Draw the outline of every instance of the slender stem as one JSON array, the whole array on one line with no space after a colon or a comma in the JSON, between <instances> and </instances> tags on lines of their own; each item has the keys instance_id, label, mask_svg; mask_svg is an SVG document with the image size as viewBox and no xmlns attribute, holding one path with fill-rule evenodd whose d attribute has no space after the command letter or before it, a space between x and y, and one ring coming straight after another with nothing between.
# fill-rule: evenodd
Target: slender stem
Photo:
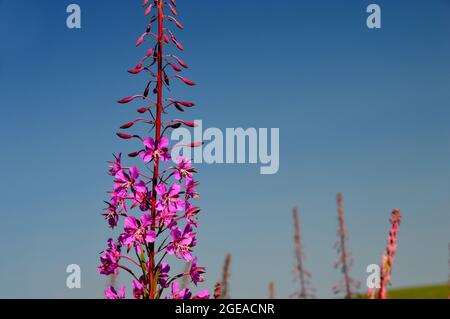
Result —
<instances>
[{"instance_id":1,"label":"slender stem","mask_svg":"<svg viewBox=\"0 0 450 319\"><path fill-rule=\"evenodd\" d=\"M293 212L294 224L294 237L296 254L297 264L297 269L299 277L300 283L300 289L299 297L306 299L307 297L305 278L303 262L303 256L301 238L299 221L298 216L298 208L294 208Z\"/></svg>"},{"instance_id":2,"label":"slender stem","mask_svg":"<svg viewBox=\"0 0 450 319\"><path fill-rule=\"evenodd\" d=\"M342 257L342 271L344 275L345 286L346 290L346 298L351 300L352 295L350 283L349 268L348 262L347 243L347 236L344 221L343 201L341 192L337 196L338 214L339 226L340 242L340 246Z\"/></svg>"},{"instance_id":3,"label":"slender stem","mask_svg":"<svg viewBox=\"0 0 450 319\"><path fill-rule=\"evenodd\" d=\"M130 274L132 275L135 280L139 281L139 279L137 277L129 268L119 264L118 267L126 271Z\"/></svg>"},{"instance_id":4,"label":"slender stem","mask_svg":"<svg viewBox=\"0 0 450 319\"><path fill-rule=\"evenodd\" d=\"M141 267L141 265L140 265L134 260L128 256L126 255L120 255L120 257L128 260L131 262L135 265L139 267Z\"/></svg>"},{"instance_id":5,"label":"slender stem","mask_svg":"<svg viewBox=\"0 0 450 319\"><path fill-rule=\"evenodd\" d=\"M161 138L161 118L163 107L163 95L162 97L163 86L163 20L164 15L163 8L164 0L158 0L158 11L157 15L158 19L158 42L157 49L158 47L157 58L158 67L157 78L157 112L155 120L155 142L157 146ZM157 199L156 187L158 183L159 173L159 158L155 156L152 184L152 198L151 213L152 219L151 228L152 232L156 230L156 197ZM151 242L149 252L149 267L148 271L150 299L155 299L156 289L154 282L155 267L154 263L155 247L154 243Z\"/></svg>"}]
</instances>

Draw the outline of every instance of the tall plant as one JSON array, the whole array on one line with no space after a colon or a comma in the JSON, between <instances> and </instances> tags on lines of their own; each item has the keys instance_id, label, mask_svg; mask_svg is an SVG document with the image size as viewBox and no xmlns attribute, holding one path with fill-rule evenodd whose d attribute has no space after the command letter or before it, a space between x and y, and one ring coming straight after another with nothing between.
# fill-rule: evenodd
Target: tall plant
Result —
<instances>
[{"instance_id":1,"label":"tall plant","mask_svg":"<svg viewBox=\"0 0 450 319\"><path fill-rule=\"evenodd\" d=\"M380 288L378 292L378 299L387 299L387 287L391 281L391 275L395 256L397 248L398 237L398 233L402 217L399 209L394 209L391 214L390 221L390 225L391 223L388 239L387 247L383 255L382 260L380 282Z\"/></svg>"},{"instance_id":2,"label":"tall plant","mask_svg":"<svg viewBox=\"0 0 450 319\"><path fill-rule=\"evenodd\" d=\"M294 208L293 212L294 230L295 259L294 276L294 281L299 280L300 285L300 289L291 294L291 297L304 299L311 298L315 298L315 289L310 287L310 283L311 275L305 268L304 263L305 256L303 250L300 226L298 212L298 208Z\"/></svg>"},{"instance_id":3,"label":"tall plant","mask_svg":"<svg viewBox=\"0 0 450 319\"><path fill-rule=\"evenodd\" d=\"M225 259L222 272L222 278L220 286L221 288L220 299L229 299L231 298L230 293L230 279L231 273L230 275L231 258L231 254L227 254L225 258Z\"/></svg>"},{"instance_id":4,"label":"tall plant","mask_svg":"<svg viewBox=\"0 0 450 319\"><path fill-rule=\"evenodd\" d=\"M348 232L346 228L344 219L343 198L342 194L338 193L336 198L338 210L338 223L337 240L335 244L338 254L338 259L335 264L335 268L339 268L343 275L343 279L337 284L333 287L334 294L337 294L343 291L345 292L345 298L352 299L353 289L359 289L359 283L350 276L349 272L351 266L353 262L351 254L348 245Z\"/></svg>"},{"instance_id":5,"label":"tall plant","mask_svg":"<svg viewBox=\"0 0 450 319\"><path fill-rule=\"evenodd\" d=\"M270 282L268 287L269 291L269 299L276 299L275 294L275 289L274 282Z\"/></svg>"},{"instance_id":6,"label":"tall plant","mask_svg":"<svg viewBox=\"0 0 450 319\"><path fill-rule=\"evenodd\" d=\"M107 248L100 258L101 264L97 271L104 275L116 275L122 270L132 277L133 296L137 299L158 299L163 297L176 299L209 298L209 291L203 290L194 296L188 288L181 289L178 281L184 277L189 277L190 281L196 285L202 281L205 268L197 266L197 257L192 257L192 250L197 244L196 236L198 208L190 202L199 196L195 188L198 184L194 179L195 170L189 158L181 156L175 159L176 164L169 164L171 159L169 140L164 134L181 126L194 127L194 123L177 119L163 119L163 115L174 109L181 111L193 106L194 103L166 96L173 79L179 80L192 87L194 82L178 74L189 67L179 57L166 51L171 43L181 52L185 49L170 29L173 25L180 29L185 29L177 19L176 0L144 0L145 15L150 17L145 32L137 39L136 46L141 46L149 40L154 39L154 43L135 67L127 72L136 75L145 75L149 78L142 93L122 99L117 103L124 104L140 101L146 105L137 110L139 117L121 126L121 130L127 130L140 123L148 126L149 136L143 136L121 132L116 135L122 139L139 141L138 150L128 155L132 158L139 158L141 163L151 174L135 166L126 166L122 164L122 158L119 153L111 163L109 172L114 178L114 185L110 199L103 215L111 228L119 227L119 222L123 218L123 227L121 233L116 240L109 239ZM167 260L168 255L190 265L189 269L175 275L170 273L171 267ZM125 288L118 292L112 287L108 287L105 291L107 299L125 298ZM200 143L194 143L188 146L195 147Z\"/></svg>"},{"instance_id":7,"label":"tall plant","mask_svg":"<svg viewBox=\"0 0 450 319\"><path fill-rule=\"evenodd\" d=\"M449 292L448 299L450 299L450 244L449 242L448 249L449 255L448 266L449 270L448 279L448 284Z\"/></svg>"}]
</instances>

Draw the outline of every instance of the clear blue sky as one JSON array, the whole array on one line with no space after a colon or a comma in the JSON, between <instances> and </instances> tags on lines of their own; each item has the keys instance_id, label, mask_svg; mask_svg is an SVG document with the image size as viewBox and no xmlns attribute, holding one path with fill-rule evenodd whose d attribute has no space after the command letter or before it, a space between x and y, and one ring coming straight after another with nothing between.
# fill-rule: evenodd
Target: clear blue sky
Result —
<instances>
[{"instance_id":1,"label":"clear blue sky","mask_svg":"<svg viewBox=\"0 0 450 319\"><path fill-rule=\"evenodd\" d=\"M248 165L199 165L202 215L200 223L198 254L202 264L208 267L208 289L219 279L224 255L228 252L233 254L231 288L232 297L267 297L267 283L274 280L278 297L287 297L295 288L291 281L293 257L291 208L299 205L308 267L320 297L331 297L331 287L341 276L332 267L337 254L332 250L337 222L335 196L338 191L343 192L351 247L355 261L351 274L364 283L366 265L379 262L387 237L389 212L395 207L402 208L404 220L401 226L398 255L393 274L394 286L446 282L450 216L450 1L391 1L329 0L241 1L179 0L180 19L187 28L178 37L186 47L185 60L192 66L187 75L200 84L194 89L177 88L178 94L196 102L199 107L185 116L202 120L205 127L278 127L281 135L280 172L272 176L259 176L259 167ZM144 80L130 77L126 72L143 53L133 46L146 24L137 0L18 1L0 0L0 130L2 181L0 185L0 297L101 297L106 278L97 275L98 256L110 234L99 214L111 182L105 171L111 153L129 149L128 144L115 138L117 127L133 117L133 112L116 104L116 100L140 91ZM366 6L374 1L382 6L383 29L374 31L366 28ZM73 262L82 266L82 290L67 290L65 267ZM82 7L82 30L66 29L66 6L74 1Z\"/></svg>"}]
</instances>

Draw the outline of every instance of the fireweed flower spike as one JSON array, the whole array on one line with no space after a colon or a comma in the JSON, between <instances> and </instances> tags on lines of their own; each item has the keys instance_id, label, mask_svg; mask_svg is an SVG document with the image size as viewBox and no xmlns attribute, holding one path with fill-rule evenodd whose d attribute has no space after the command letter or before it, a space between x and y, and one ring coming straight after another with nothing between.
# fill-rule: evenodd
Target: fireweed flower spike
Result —
<instances>
[{"instance_id":1,"label":"fireweed flower spike","mask_svg":"<svg viewBox=\"0 0 450 319\"><path fill-rule=\"evenodd\" d=\"M388 242L387 247L382 259L381 273L380 284L380 288L378 292L378 299L387 299L387 287L391 280L391 274L397 247L397 241L398 233L401 221L401 213L399 209L394 209L391 214L390 223L391 225L388 238Z\"/></svg>"},{"instance_id":2,"label":"fireweed flower spike","mask_svg":"<svg viewBox=\"0 0 450 319\"><path fill-rule=\"evenodd\" d=\"M222 279L220 285L221 291L219 296L218 299L231 299L229 286L230 276L231 255L232 254L227 254L225 259L223 268L222 273Z\"/></svg>"},{"instance_id":3,"label":"fireweed flower spike","mask_svg":"<svg viewBox=\"0 0 450 319\"><path fill-rule=\"evenodd\" d=\"M275 299L275 289L274 284L275 283L271 282L269 284L269 299Z\"/></svg>"},{"instance_id":4,"label":"fireweed flower spike","mask_svg":"<svg viewBox=\"0 0 450 319\"><path fill-rule=\"evenodd\" d=\"M120 234L116 239L109 239L107 247L101 254L98 272L103 275L110 276L124 272L131 277L127 288L131 291L128 295L138 299L209 299L210 293L204 289L196 294L184 286L181 290L179 280L196 285L204 281L205 268L198 265L198 258L193 255L193 249L196 245L197 217L201 210L190 202L199 197L195 188L199 183L193 178L196 172L189 157L181 156L176 159L176 165L170 166L167 162L171 161L169 139L163 135L180 126L195 127L192 121L175 118L162 120L164 115L194 107L194 103L167 96L172 81L190 86L196 85L193 81L178 74L189 67L180 58L166 51L173 50L185 50L170 28L185 29L176 17L177 13L175 0L146 0L142 3L149 22L145 31L136 42L136 47L143 47L155 37L156 42L146 49L145 54L128 73L137 76L147 76L143 92L118 100L118 103L126 107L137 102L147 104L136 110L141 116L121 125L120 130L131 130L137 125L148 125L146 130L152 136L142 136L131 133L118 132L117 137L133 143L136 150L128 155L138 162L132 166L125 165L121 154L115 155L109 166L108 174L114 178L114 184L103 215L110 228L119 228ZM104 290L107 299L125 299L125 286L118 289L111 285ZM171 267L166 259L170 257L185 264L185 271L179 274L170 273ZM190 145L197 147L202 143Z\"/></svg>"},{"instance_id":5,"label":"fireweed flower spike","mask_svg":"<svg viewBox=\"0 0 450 319\"><path fill-rule=\"evenodd\" d=\"M338 223L337 240L335 244L338 254L338 259L335 264L335 268L340 268L343 275L343 279L337 284L332 288L335 294L345 291L345 299L352 299L352 293L353 289L358 289L360 285L359 282L356 281L350 276L349 271L353 261L351 255L350 251L348 247L348 233L345 225L344 218L343 201L343 197L341 193L338 193L337 196L338 218Z\"/></svg>"},{"instance_id":6,"label":"fireweed flower spike","mask_svg":"<svg viewBox=\"0 0 450 319\"><path fill-rule=\"evenodd\" d=\"M298 208L294 208L293 212L294 226L294 237L295 253L296 261L295 259L294 276L294 281L299 280L300 284L300 290L293 293L290 297L304 299L311 298L315 298L315 289L309 287L310 283L311 274L304 268L304 261L305 257L303 252L303 248L302 244L300 227L298 215Z\"/></svg>"}]
</instances>

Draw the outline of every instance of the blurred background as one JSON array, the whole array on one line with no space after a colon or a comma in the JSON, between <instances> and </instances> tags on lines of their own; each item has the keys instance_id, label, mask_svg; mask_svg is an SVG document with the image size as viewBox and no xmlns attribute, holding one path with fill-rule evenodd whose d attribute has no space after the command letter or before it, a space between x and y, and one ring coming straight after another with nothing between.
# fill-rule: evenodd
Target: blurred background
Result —
<instances>
[{"instance_id":1,"label":"blurred background","mask_svg":"<svg viewBox=\"0 0 450 319\"><path fill-rule=\"evenodd\" d=\"M185 119L201 119L205 128L280 128L280 171L274 175L259 175L259 165L198 165L201 198L197 203L202 209L197 250L200 264L207 267L207 282L201 286L211 289L220 278L226 252L232 254L230 292L233 298L267 298L269 281L275 281L276 298L287 298L298 286L291 281L294 258L292 208L298 205L307 267L319 298L334 298L331 288L342 276L333 266L337 256L333 246L337 231L336 192L343 192L349 245L355 261L350 274L365 284L367 264L380 263L389 228L388 218L393 207L402 208L403 220L392 278L394 288L446 283L448 276L448 250L450 223L450 2L445 0L371 1L352 0L280 1L257 0L237 1L178 0L179 19L187 29L176 34L187 50L179 56L190 65L187 76L199 83L194 89L176 86L177 96L196 102L197 107L183 115ZM99 254L112 234L100 215L113 181L105 172L113 153L131 151L130 144L114 136L120 125L134 118L135 106L119 106L114 101L142 91L146 81L126 73L145 52L145 48L135 49L135 42L147 25L139 1L76 0L66 1L0 0L0 133L2 180L0 187L0 298L102 298L107 279L97 274ZM75 1L82 9L82 29L73 31L66 27L66 7ZM382 8L382 29L368 30L366 7L374 1ZM66 266L77 263L82 269L82 289L66 288ZM119 285L129 281L118 277Z\"/></svg>"}]
</instances>

